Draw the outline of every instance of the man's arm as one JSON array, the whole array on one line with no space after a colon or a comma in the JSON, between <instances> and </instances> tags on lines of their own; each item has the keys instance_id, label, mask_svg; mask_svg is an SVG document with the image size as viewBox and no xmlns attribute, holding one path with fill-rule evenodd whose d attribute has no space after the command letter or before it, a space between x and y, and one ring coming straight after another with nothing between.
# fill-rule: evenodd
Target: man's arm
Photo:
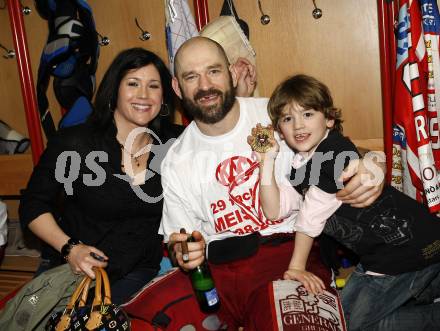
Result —
<instances>
[{"instance_id":1,"label":"man's arm","mask_svg":"<svg viewBox=\"0 0 440 331\"><path fill-rule=\"evenodd\" d=\"M172 233L179 233L180 229L183 228L189 233L196 230L201 231L201 221L197 218L194 210L197 202L192 199L190 189L185 177L174 170L185 166L176 158L168 158L168 155L162 164L161 171L161 179L163 190L163 196L164 200L162 217L160 226L159 233L164 235L164 242L168 242L169 238ZM173 153L172 149L169 153Z\"/></svg>"},{"instance_id":2,"label":"man's arm","mask_svg":"<svg viewBox=\"0 0 440 331\"><path fill-rule=\"evenodd\" d=\"M162 181L164 202L162 218L159 233L164 234L164 241L168 243L168 247L173 264L178 264L182 269L187 270L192 269L199 265L203 262L206 243L200 232L201 226L201 222L196 216L192 207L196 205L191 199L188 190L185 190L185 185L172 167L173 161L164 161L162 169ZM189 234L179 233L182 228L192 235L195 241L188 244L189 261L185 263L182 258L182 253L181 242L188 239Z\"/></svg>"}]
</instances>

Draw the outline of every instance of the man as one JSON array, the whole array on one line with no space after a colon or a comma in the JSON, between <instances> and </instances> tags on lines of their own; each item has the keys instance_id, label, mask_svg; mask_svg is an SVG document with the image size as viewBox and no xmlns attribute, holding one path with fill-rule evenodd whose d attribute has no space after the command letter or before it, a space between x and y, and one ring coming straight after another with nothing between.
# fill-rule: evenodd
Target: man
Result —
<instances>
[{"instance_id":1,"label":"man","mask_svg":"<svg viewBox=\"0 0 440 331\"><path fill-rule=\"evenodd\" d=\"M237 76L234 68L228 64L226 55L220 45L204 37L195 37L183 44L176 54L173 88L182 101L185 109L194 119L170 149L162 165L162 182L164 189L164 208L160 231L174 252L179 266L186 271L192 269L204 261L205 249L221 300L220 314L231 330L242 326L251 330L256 329L269 330L272 325L267 285L273 280L280 279L292 252L292 243L282 239L292 233L295 214L288 218L274 221L266 220L259 205L258 192L258 165L247 142L247 138L252 128L258 123L265 125L270 123L266 108L267 98L235 98L234 90L237 84ZM381 187L368 187L360 186L360 174L352 178L340 196L345 202L360 206L371 203L381 191ZM291 152L284 145L276 162L277 181L287 180L286 175L290 173ZM178 233L182 227L197 240L188 244L189 261L185 263L182 259L181 246L174 243L186 240L187 235ZM291 203L300 205L300 195L291 197ZM321 267L315 258L316 268ZM271 246L258 243L270 242Z\"/></svg>"}]
</instances>

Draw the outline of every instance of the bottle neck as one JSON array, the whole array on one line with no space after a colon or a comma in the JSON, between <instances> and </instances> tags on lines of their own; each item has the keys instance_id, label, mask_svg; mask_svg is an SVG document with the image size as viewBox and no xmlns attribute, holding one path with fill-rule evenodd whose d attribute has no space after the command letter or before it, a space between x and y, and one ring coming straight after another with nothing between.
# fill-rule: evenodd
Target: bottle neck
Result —
<instances>
[{"instance_id":1,"label":"bottle neck","mask_svg":"<svg viewBox=\"0 0 440 331\"><path fill-rule=\"evenodd\" d=\"M203 262L198 266L191 270L191 273L203 273L203 274L207 273L208 269L208 264L207 266L206 261Z\"/></svg>"}]
</instances>

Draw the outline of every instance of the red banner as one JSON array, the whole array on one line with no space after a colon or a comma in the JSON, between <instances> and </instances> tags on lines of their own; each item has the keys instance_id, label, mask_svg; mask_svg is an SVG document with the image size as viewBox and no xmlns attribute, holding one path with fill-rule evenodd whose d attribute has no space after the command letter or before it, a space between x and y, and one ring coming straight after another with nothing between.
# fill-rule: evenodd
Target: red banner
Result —
<instances>
[{"instance_id":1,"label":"red banner","mask_svg":"<svg viewBox=\"0 0 440 331\"><path fill-rule=\"evenodd\" d=\"M392 185L417 200L427 204L432 213L440 211L440 188L438 176L438 168L440 164L440 149L438 122L439 114L438 107L436 103L436 77L440 75L438 67L439 60L438 43L440 23L436 1L426 0L402 0L399 12L399 18L397 30L397 49L395 99L393 119L393 140ZM437 85L440 90L440 84Z\"/></svg>"}]
</instances>

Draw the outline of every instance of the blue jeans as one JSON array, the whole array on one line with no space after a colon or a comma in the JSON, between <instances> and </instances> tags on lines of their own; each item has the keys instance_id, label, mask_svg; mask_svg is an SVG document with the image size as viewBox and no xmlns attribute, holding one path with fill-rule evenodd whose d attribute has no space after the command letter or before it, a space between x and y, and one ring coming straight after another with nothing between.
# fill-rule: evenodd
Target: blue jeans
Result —
<instances>
[{"instance_id":1,"label":"blue jeans","mask_svg":"<svg viewBox=\"0 0 440 331\"><path fill-rule=\"evenodd\" d=\"M158 270L153 268L139 267L129 273L122 278L118 280L111 284L111 295L113 303L119 305L128 301L132 295L136 293L152 279L158 274Z\"/></svg>"},{"instance_id":2,"label":"blue jeans","mask_svg":"<svg viewBox=\"0 0 440 331\"><path fill-rule=\"evenodd\" d=\"M440 262L419 271L405 273L392 276L374 276L365 274L362 265L358 265L341 293L341 298L347 325L349 331L360 330L403 331L440 330L440 302L433 303L434 299L440 297Z\"/></svg>"}]
</instances>

